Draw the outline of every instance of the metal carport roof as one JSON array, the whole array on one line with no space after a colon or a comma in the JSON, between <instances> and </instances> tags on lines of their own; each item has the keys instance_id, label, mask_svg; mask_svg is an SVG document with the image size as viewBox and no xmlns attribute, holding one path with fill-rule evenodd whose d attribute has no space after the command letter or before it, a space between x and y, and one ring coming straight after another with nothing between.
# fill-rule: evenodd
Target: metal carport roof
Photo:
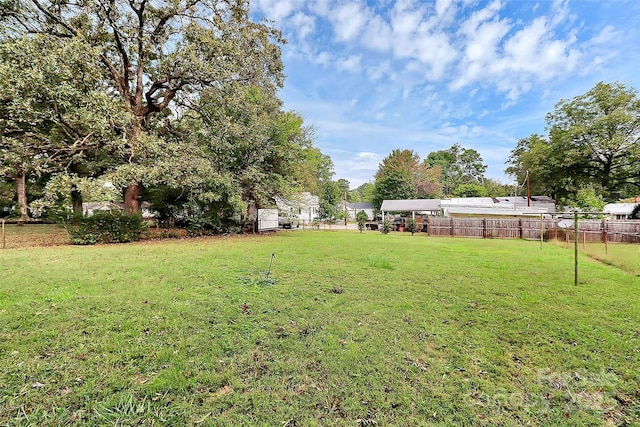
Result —
<instances>
[{"instance_id":1,"label":"metal carport roof","mask_svg":"<svg viewBox=\"0 0 640 427\"><path fill-rule=\"evenodd\" d=\"M441 199L411 199L409 200L383 200L381 207L381 211L386 212L418 212L423 211L438 212L441 208Z\"/></svg>"}]
</instances>

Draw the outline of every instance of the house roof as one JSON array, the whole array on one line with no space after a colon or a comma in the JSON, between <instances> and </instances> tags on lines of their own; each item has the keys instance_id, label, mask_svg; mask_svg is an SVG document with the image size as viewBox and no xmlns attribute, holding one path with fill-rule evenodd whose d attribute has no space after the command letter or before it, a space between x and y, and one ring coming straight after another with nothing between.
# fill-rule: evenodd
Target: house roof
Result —
<instances>
[{"instance_id":1,"label":"house roof","mask_svg":"<svg viewBox=\"0 0 640 427\"><path fill-rule=\"evenodd\" d=\"M394 212L399 212L436 211L440 211L441 201L440 199L412 199L410 200L383 200L381 207L381 211Z\"/></svg>"},{"instance_id":2,"label":"house roof","mask_svg":"<svg viewBox=\"0 0 640 427\"><path fill-rule=\"evenodd\" d=\"M635 203L615 203L606 205L602 211L613 215L630 215L636 205Z\"/></svg>"},{"instance_id":3,"label":"house roof","mask_svg":"<svg viewBox=\"0 0 640 427\"><path fill-rule=\"evenodd\" d=\"M517 206L517 209L512 206L482 206L484 205L473 206L443 205L443 211L445 216L456 215L482 215L493 216L497 215L514 216L533 216L541 214L546 214L550 213L548 209L543 207L537 207Z\"/></svg>"},{"instance_id":4,"label":"house roof","mask_svg":"<svg viewBox=\"0 0 640 427\"><path fill-rule=\"evenodd\" d=\"M124 203L120 202L102 201L100 202L87 202L83 203L83 210L124 210Z\"/></svg>"},{"instance_id":5,"label":"house roof","mask_svg":"<svg viewBox=\"0 0 640 427\"><path fill-rule=\"evenodd\" d=\"M319 206L319 197L315 196L308 192L302 192L295 195L289 199L285 199L278 197L275 198L276 205L281 209L294 208L302 208L315 207Z\"/></svg>"},{"instance_id":6,"label":"house roof","mask_svg":"<svg viewBox=\"0 0 640 427\"><path fill-rule=\"evenodd\" d=\"M374 208L373 204L369 203L348 203L346 204L348 209L362 209L360 210L368 209L372 209Z\"/></svg>"}]
</instances>

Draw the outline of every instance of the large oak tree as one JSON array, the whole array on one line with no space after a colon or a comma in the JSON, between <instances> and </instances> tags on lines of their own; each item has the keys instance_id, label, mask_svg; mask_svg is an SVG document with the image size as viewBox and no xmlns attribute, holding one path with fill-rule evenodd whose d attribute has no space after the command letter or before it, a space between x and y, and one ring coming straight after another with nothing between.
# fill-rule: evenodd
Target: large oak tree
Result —
<instances>
[{"instance_id":1,"label":"large oak tree","mask_svg":"<svg viewBox=\"0 0 640 427\"><path fill-rule=\"evenodd\" d=\"M103 90L100 80L95 78L98 71L92 61L96 56L86 44L74 39L56 39L41 35L3 38L0 42L0 173L15 183L19 213L22 220L28 220L27 199L27 179L30 174L41 175L64 171L76 171L82 168L86 170L99 149L116 140L118 133L129 124L128 117L112 96Z\"/></svg>"},{"instance_id":2,"label":"large oak tree","mask_svg":"<svg viewBox=\"0 0 640 427\"><path fill-rule=\"evenodd\" d=\"M125 210L129 212L140 210L140 182L148 178L149 169L157 160L154 156L158 135L149 131L153 116L171 108L173 116L197 102L204 90L222 90L230 84L242 84L259 88L264 94L273 94L283 79L279 45L282 41L278 32L268 25L250 21L248 2L243 0L96 0L85 2L66 2L55 0L18 0L3 4L1 17L11 34L43 34L53 38L80 40L99 52L97 60L106 91L117 96L127 107L134 118L126 131L126 140L113 152L124 167L120 176L128 176L124 189Z\"/></svg>"},{"instance_id":3,"label":"large oak tree","mask_svg":"<svg viewBox=\"0 0 640 427\"><path fill-rule=\"evenodd\" d=\"M546 192L560 199L574 200L580 190L593 187L604 200L611 201L637 194L640 190L640 99L636 90L618 82L612 83L600 82L585 94L569 100L563 100L556 104L555 110L546 116L550 134L546 137L535 135L522 139L511 153L507 172L516 176L519 181L523 179L529 169L532 184L541 192Z\"/></svg>"}]
</instances>

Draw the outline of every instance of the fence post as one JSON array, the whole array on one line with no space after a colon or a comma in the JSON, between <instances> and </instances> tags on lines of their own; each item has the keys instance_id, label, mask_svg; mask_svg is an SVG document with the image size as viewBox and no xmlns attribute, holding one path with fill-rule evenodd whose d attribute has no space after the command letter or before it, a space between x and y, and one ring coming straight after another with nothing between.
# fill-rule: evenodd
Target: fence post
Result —
<instances>
[{"instance_id":1,"label":"fence post","mask_svg":"<svg viewBox=\"0 0 640 427\"><path fill-rule=\"evenodd\" d=\"M579 235L578 212L574 210L574 285L578 286L578 251ZM568 226L567 229L568 232Z\"/></svg>"},{"instance_id":2,"label":"fence post","mask_svg":"<svg viewBox=\"0 0 640 427\"><path fill-rule=\"evenodd\" d=\"M487 238L487 231L486 218L483 218L482 221L482 235L483 239Z\"/></svg>"},{"instance_id":3,"label":"fence post","mask_svg":"<svg viewBox=\"0 0 640 427\"><path fill-rule=\"evenodd\" d=\"M3 218L2 223L2 245L3 249L6 249L6 245L5 228L5 221Z\"/></svg>"},{"instance_id":4,"label":"fence post","mask_svg":"<svg viewBox=\"0 0 640 427\"><path fill-rule=\"evenodd\" d=\"M454 229L454 219L455 218L451 217L450 222L450 232L451 237L453 237L455 236Z\"/></svg>"},{"instance_id":5,"label":"fence post","mask_svg":"<svg viewBox=\"0 0 640 427\"><path fill-rule=\"evenodd\" d=\"M522 218L519 218L518 222L519 238L519 239L523 239L523 229Z\"/></svg>"},{"instance_id":6,"label":"fence post","mask_svg":"<svg viewBox=\"0 0 640 427\"><path fill-rule=\"evenodd\" d=\"M430 236L431 236L431 231L430 216L427 216L426 220L427 224L427 235Z\"/></svg>"}]
</instances>

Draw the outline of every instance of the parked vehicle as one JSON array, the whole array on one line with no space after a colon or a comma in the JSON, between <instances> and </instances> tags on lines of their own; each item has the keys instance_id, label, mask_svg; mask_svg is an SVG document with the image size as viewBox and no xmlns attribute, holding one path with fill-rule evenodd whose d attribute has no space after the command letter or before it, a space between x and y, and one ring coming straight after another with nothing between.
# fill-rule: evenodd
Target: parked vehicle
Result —
<instances>
[{"instance_id":1,"label":"parked vehicle","mask_svg":"<svg viewBox=\"0 0 640 427\"><path fill-rule=\"evenodd\" d=\"M290 229L294 227L298 229L300 225L300 221L297 215L294 214L280 213L278 217L278 222L281 227L285 229Z\"/></svg>"}]
</instances>

